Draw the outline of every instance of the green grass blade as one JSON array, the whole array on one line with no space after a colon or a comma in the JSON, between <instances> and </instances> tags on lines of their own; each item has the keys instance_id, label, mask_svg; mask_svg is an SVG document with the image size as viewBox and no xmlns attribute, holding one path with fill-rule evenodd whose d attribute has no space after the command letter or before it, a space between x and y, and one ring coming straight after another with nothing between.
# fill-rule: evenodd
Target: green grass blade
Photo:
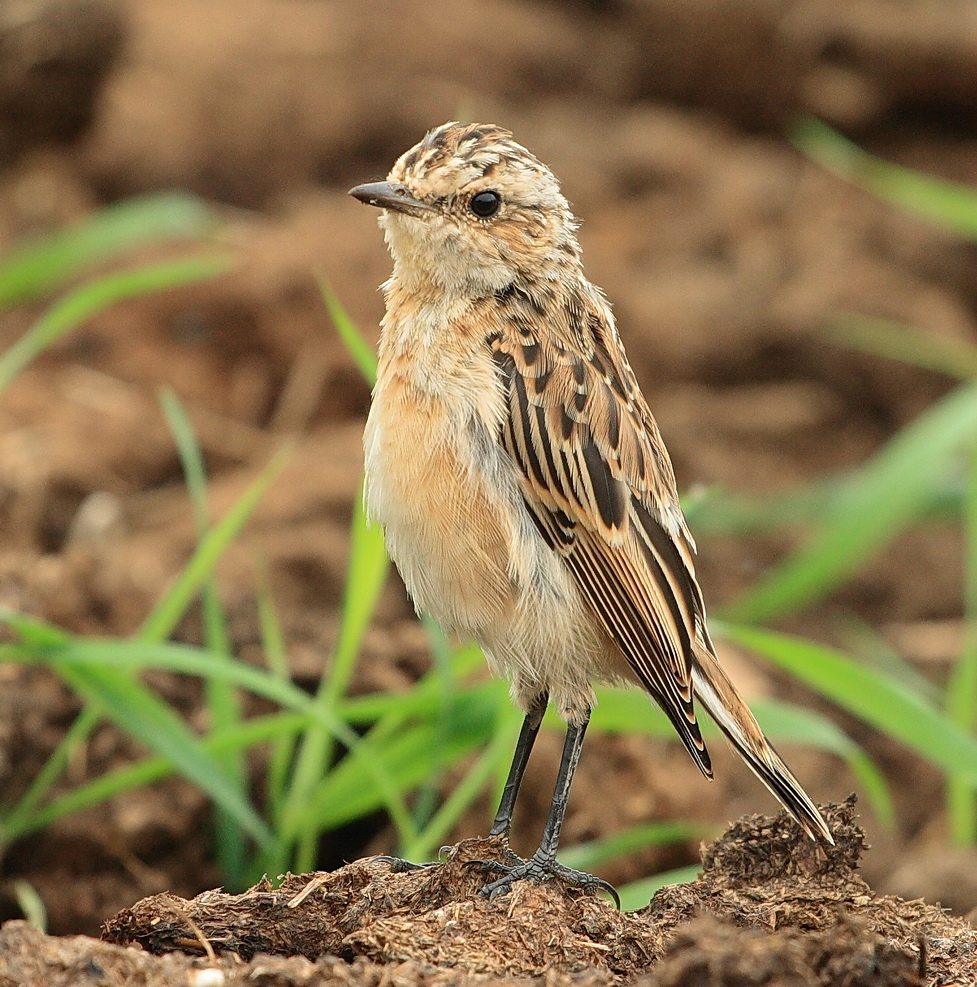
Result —
<instances>
[{"instance_id":1,"label":"green grass blade","mask_svg":"<svg viewBox=\"0 0 977 987\"><path fill-rule=\"evenodd\" d=\"M753 496L712 488L686 516L697 540L702 541L711 537L740 536L784 530L817 524L844 504L851 482L850 473L813 481L799 488L770 496ZM932 487L919 503L920 519L956 523L961 515L963 496L961 485L956 475L935 478Z\"/></svg>"},{"instance_id":2,"label":"green grass blade","mask_svg":"<svg viewBox=\"0 0 977 987\"><path fill-rule=\"evenodd\" d=\"M31 818L63 773L75 752L80 749L102 718L97 710L90 705L82 709L21 798L0 815L0 848L9 845L9 834L16 831L23 820ZM60 647L72 640L67 633L39 619L18 613L5 607L0 607L0 624L7 626L19 637L28 650ZM31 659L19 645L0 645L0 663L5 660L22 661Z\"/></svg>"},{"instance_id":3,"label":"green grass blade","mask_svg":"<svg viewBox=\"0 0 977 987\"><path fill-rule=\"evenodd\" d=\"M504 771L510 762L513 746L512 739L507 733L491 729L486 748L464 774L460 781L453 785L449 794L439 809L433 813L412 844L403 845L399 851L404 858L410 860L430 860L466 812L483 791L501 767ZM439 764L442 768L447 766L451 732L451 718L440 716L437 722L434 742Z\"/></svg>"},{"instance_id":4,"label":"green grass blade","mask_svg":"<svg viewBox=\"0 0 977 987\"><path fill-rule=\"evenodd\" d=\"M977 379L977 346L964 340L942 336L903 324L851 312L834 315L828 331L836 342L849 348L942 373L966 382Z\"/></svg>"},{"instance_id":5,"label":"green grass blade","mask_svg":"<svg viewBox=\"0 0 977 987\"><path fill-rule=\"evenodd\" d=\"M340 629L330 668L321 681L315 701L332 712L344 696L358 656L363 636L383 587L389 566L380 529L368 527L361 495L355 501L350 543L350 559L341 614ZM312 867L321 828L314 813L309 812L310 798L333 756L331 737L323 731L311 728L299 744L289 787L281 799L281 828L285 849L296 846L292 869L303 871ZM321 293L336 329L367 382L372 386L376 379L376 357L323 276L317 277ZM407 819L400 812L397 800L387 807L398 830ZM413 833L413 825L409 824L401 839Z\"/></svg>"},{"instance_id":6,"label":"green grass blade","mask_svg":"<svg viewBox=\"0 0 977 987\"><path fill-rule=\"evenodd\" d=\"M156 668L189 675L221 677L283 706L301 713L330 733L348 749L349 755L342 763L354 766L361 779L365 778L380 795L384 807L397 819L410 818L400 788L384 767L369 754L359 736L331 711L324 708L291 682L280 680L265 671L192 646L165 642L122 641L110 639L76 639L54 649L32 649L26 645L0 646L0 661L34 662L49 665L57 664L59 672L72 667L97 667L110 677L123 678L143 669Z\"/></svg>"},{"instance_id":7,"label":"green grass blade","mask_svg":"<svg viewBox=\"0 0 977 987\"><path fill-rule=\"evenodd\" d=\"M65 284L71 279L136 248L159 240L197 239L212 232L217 226L217 215L198 198L179 192L165 192L129 200L107 207L76 227L40 238L20 249L0 263L0 308L30 301Z\"/></svg>"},{"instance_id":8,"label":"green grass blade","mask_svg":"<svg viewBox=\"0 0 977 987\"><path fill-rule=\"evenodd\" d=\"M261 846L268 847L274 843L274 835L214 759L202 746L199 740L169 706L131 677L94 663L89 664L61 662L55 658L48 663L78 693L94 704L125 733L172 762L181 774L196 785L237 820L239 825Z\"/></svg>"},{"instance_id":9,"label":"green grass blade","mask_svg":"<svg viewBox=\"0 0 977 987\"><path fill-rule=\"evenodd\" d=\"M935 705L939 705L943 700L943 688L929 679L910 661L897 652L885 639L879 631L855 616L850 616L839 628L844 651L848 652L856 661L874 668L882 675L892 680L901 682L904 686Z\"/></svg>"},{"instance_id":10,"label":"green grass blade","mask_svg":"<svg viewBox=\"0 0 977 987\"><path fill-rule=\"evenodd\" d=\"M169 642L88 638L77 638L55 648L34 648L26 644L0 646L0 661L29 662L48 665L56 663L59 668L73 665L101 667L116 675L129 676L144 670L155 669L204 678L211 677L223 679L266 699L314 719L326 729L334 732L341 742L355 746L358 736L329 711L321 709L307 693L290 682L281 680L264 670L196 646Z\"/></svg>"},{"instance_id":11,"label":"green grass blade","mask_svg":"<svg viewBox=\"0 0 977 987\"><path fill-rule=\"evenodd\" d=\"M343 597L340 626L333 660L323 686L326 701L332 706L346 693L362 643L363 638L384 587L389 569L389 561L385 548L382 529L378 526L371 526L366 519L362 491L355 499L350 545L350 560Z\"/></svg>"},{"instance_id":12,"label":"green grass blade","mask_svg":"<svg viewBox=\"0 0 977 987\"><path fill-rule=\"evenodd\" d=\"M220 555L237 534L272 480L283 467L285 450L281 451L270 463L224 520L202 541L188 566L177 583L146 622L142 631L147 641L167 637L181 617L197 589L204 582ZM35 648L60 646L69 639L68 635L50 625L3 610L0 618L19 634L26 644L32 644ZM36 804L63 769L63 759L59 756L50 761L38 781L43 783L31 787L29 803ZM92 729L98 718L89 714L82 722L88 730ZM25 808L23 803L16 811ZM8 660L13 656L8 651Z\"/></svg>"},{"instance_id":13,"label":"green grass blade","mask_svg":"<svg viewBox=\"0 0 977 987\"><path fill-rule=\"evenodd\" d=\"M275 455L230 510L199 542L190 560L175 583L154 609L136 635L143 642L161 641L170 636L196 594L209 576L218 560L249 519L272 483L283 470L291 454L291 447L286 445Z\"/></svg>"},{"instance_id":14,"label":"green grass blade","mask_svg":"<svg viewBox=\"0 0 977 987\"><path fill-rule=\"evenodd\" d=\"M964 580L964 640L961 654L951 673L947 686L946 705L948 718L961 730L973 738L977 724L977 445L971 452L969 484L964 523L965 547ZM947 798L950 834L954 843L959 846L971 846L977 843L977 796L973 780L961 779L952 774L948 778Z\"/></svg>"},{"instance_id":15,"label":"green grass blade","mask_svg":"<svg viewBox=\"0 0 977 987\"><path fill-rule=\"evenodd\" d=\"M715 828L698 823L675 821L664 821L637 825L604 838L561 850L558 856L561 863L575 869L590 871L649 847L705 838L711 834L716 836Z\"/></svg>"},{"instance_id":16,"label":"green grass blade","mask_svg":"<svg viewBox=\"0 0 977 987\"><path fill-rule=\"evenodd\" d=\"M433 673L429 672L418 681L409 691L401 693L374 693L349 697L338 704L337 709L345 722L357 726L369 725L387 716L411 717L432 717L441 703L439 686ZM455 676L460 680L484 665L484 658L476 646L454 650L452 657ZM481 682L478 687L496 691L501 698L507 695L503 683L494 679ZM508 709L515 709L507 698ZM465 686L467 691L474 687ZM513 715L518 718L518 711Z\"/></svg>"},{"instance_id":17,"label":"green grass blade","mask_svg":"<svg viewBox=\"0 0 977 987\"><path fill-rule=\"evenodd\" d=\"M969 385L952 392L888 442L873 459L853 475L846 494L834 506L821 527L805 545L728 607L723 615L734 621L756 622L770 620L795 611L826 595L922 512L931 498L940 474L946 472L977 430L977 386Z\"/></svg>"},{"instance_id":18,"label":"green grass blade","mask_svg":"<svg viewBox=\"0 0 977 987\"><path fill-rule=\"evenodd\" d=\"M977 784L977 739L966 735L934 706L899 682L885 677L873 669L859 665L837 650L788 635L745 625L717 624L713 627L715 633L766 658L854 715L875 727L935 765L943 772L956 775L970 784Z\"/></svg>"},{"instance_id":19,"label":"green grass blade","mask_svg":"<svg viewBox=\"0 0 977 987\"><path fill-rule=\"evenodd\" d=\"M260 634L267 666L272 676L280 682L289 682L289 674L284 636L266 566L262 561L259 571L257 600ZM277 830L280 824L289 770L292 762L296 739L293 734L284 734L274 740L269 753L266 777L266 796L267 812Z\"/></svg>"},{"instance_id":20,"label":"green grass blade","mask_svg":"<svg viewBox=\"0 0 977 987\"><path fill-rule=\"evenodd\" d=\"M39 618L17 612L7 607L0 606L0 623L10 628L26 647L33 649L54 648L70 643L73 639L69 633Z\"/></svg>"},{"instance_id":21,"label":"green grass blade","mask_svg":"<svg viewBox=\"0 0 977 987\"><path fill-rule=\"evenodd\" d=\"M178 450L192 505L199 539L205 536L210 524L206 471L203 454L182 404L172 390L164 389L160 396L161 405ZM246 835L234 818L221 807L217 807L214 821L217 862L226 885L237 891L247 886L246 869L247 844ZM204 582L201 591L204 642L208 650L230 657L231 651L226 619L212 572ZM227 729L239 723L242 718L240 699L235 688L225 680L209 678L205 680L205 696L210 729ZM218 759L222 770L243 799L247 794L246 768L242 755L233 751Z\"/></svg>"},{"instance_id":22,"label":"green grass blade","mask_svg":"<svg viewBox=\"0 0 977 987\"><path fill-rule=\"evenodd\" d=\"M619 889L622 911L631 911L645 907L662 887L678 884L690 883L698 878L702 869L701 865L690 865L686 867L673 869L627 885Z\"/></svg>"},{"instance_id":23,"label":"green grass blade","mask_svg":"<svg viewBox=\"0 0 977 987\"><path fill-rule=\"evenodd\" d=\"M366 630L382 591L389 567L381 529L368 525L361 495L355 500L350 539L350 557L340 618L340 626L333 659L317 691L316 703L334 713L337 705L346 692ZM286 847L295 839L297 848L293 868L302 873L314 867L315 849L321 829L315 814L309 812L310 798L332 759L332 738L328 733L313 727L303 737L296 757L290 786L283 803L281 829ZM396 826L403 818L396 803L388 807ZM412 825L408 827L411 837L415 831Z\"/></svg>"},{"instance_id":24,"label":"green grass blade","mask_svg":"<svg viewBox=\"0 0 977 987\"><path fill-rule=\"evenodd\" d=\"M347 350L366 381L372 387L376 383L377 369L377 359L372 347L351 319L326 279L320 274L317 279L321 293L331 319Z\"/></svg>"},{"instance_id":25,"label":"green grass blade","mask_svg":"<svg viewBox=\"0 0 977 987\"><path fill-rule=\"evenodd\" d=\"M287 657L287 649L283 630L269 575L267 563L262 557L257 564L257 576L258 592L257 599L260 633L266 663L270 672L280 681L289 681L290 676Z\"/></svg>"},{"instance_id":26,"label":"green grass blade","mask_svg":"<svg viewBox=\"0 0 977 987\"><path fill-rule=\"evenodd\" d=\"M80 750L102 718L95 706L89 705L82 709L21 798L9 808L0 813L0 849L4 849L25 831L25 825L39 817L40 807L59 780L73 757Z\"/></svg>"},{"instance_id":27,"label":"green grass blade","mask_svg":"<svg viewBox=\"0 0 977 987\"><path fill-rule=\"evenodd\" d=\"M80 286L56 302L25 335L0 355L0 394L27 364L50 346L96 313L119 301L208 279L231 270L231 261L224 256L213 255L154 264L108 275Z\"/></svg>"},{"instance_id":28,"label":"green grass blade","mask_svg":"<svg viewBox=\"0 0 977 987\"><path fill-rule=\"evenodd\" d=\"M800 150L829 171L900 207L914 212L942 227L959 233L971 239L977 239L977 193L968 186L922 174L911 169L891 163L869 154L825 124L809 117L798 125L793 135L794 143Z\"/></svg>"},{"instance_id":29,"label":"green grass blade","mask_svg":"<svg viewBox=\"0 0 977 987\"><path fill-rule=\"evenodd\" d=\"M29 925L43 933L47 931L47 912L43 900L33 885L23 878L17 878L12 882L15 899L22 915Z\"/></svg>"},{"instance_id":30,"label":"green grass blade","mask_svg":"<svg viewBox=\"0 0 977 987\"><path fill-rule=\"evenodd\" d=\"M203 536L210 523L204 458L187 414L175 392L170 388L164 388L160 393L160 404L169 428L175 442L189 493L198 534Z\"/></svg>"},{"instance_id":31,"label":"green grass blade","mask_svg":"<svg viewBox=\"0 0 977 987\"><path fill-rule=\"evenodd\" d=\"M801 488L770 496L745 495L713 486L690 505L683 497L683 506L687 520L697 539L721 536L741 536L760 532L765 533L811 523L819 519L830 506L842 493L847 483L847 478L833 477L813 482Z\"/></svg>"},{"instance_id":32,"label":"green grass blade","mask_svg":"<svg viewBox=\"0 0 977 987\"><path fill-rule=\"evenodd\" d=\"M430 618L425 616L423 622L427 631L433 663L432 671L437 682L440 702L437 722L446 734L449 729L450 715L456 696L451 647L440 627ZM416 827L423 833L435 810L442 778L447 766L442 757L440 745L435 745L434 757L431 762L428 777L415 795L413 806L413 815Z\"/></svg>"},{"instance_id":33,"label":"green grass blade","mask_svg":"<svg viewBox=\"0 0 977 987\"><path fill-rule=\"evenodd\" d=\"M372 757L382 763L401 791L413 789L425 779L435 745L443 742L445 759L454 762L489 743L494 709L492 699L474 691L460 699L453 710L451 729L445 740L437 724L430 721L404 725L399 731L387 735L381 744L369 733L362 741ZM314 814L321 830L337 826L384 807L383 793L356 771L348 759L341 760L319 786L314 799ZM400 846L413 846L418 834L412 831L410 816L398 823L398 835L402 832L407 838L400 838Z\"/></svg>"},{"instance_id":34,"label":"green grass blade","mask_svg":"<svg viewBox=\"0 0 977 987\"><path fill-rule=\"evenodd\" d=\"M108 772L55 797L47 804L26 815L3 825L4 845L40 830L64 817L102 803L118 795L138 787L148 785L174 774L175 768L170 760L156 755ZM216 731L200 740L204 749L215 755L221 755L229 751L245 751L283 736L292 736L307 725L308 717L295 713L277 713L254 718L226 731Z\"/></svg>"}]
</instances>

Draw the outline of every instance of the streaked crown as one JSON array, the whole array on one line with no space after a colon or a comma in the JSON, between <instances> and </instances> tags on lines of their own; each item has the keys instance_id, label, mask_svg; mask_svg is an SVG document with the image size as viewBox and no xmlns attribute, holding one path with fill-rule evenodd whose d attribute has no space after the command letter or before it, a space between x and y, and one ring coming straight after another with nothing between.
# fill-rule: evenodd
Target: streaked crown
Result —
<instances>
[{"instance_id":1,"label":"streaked crown","mask_svg":"<svg viewBox=\"0 0 977 987\"><path fill-rule=\"evenodd\" d=\"M410 211L385 207L380 220L397 265L397 275L411 277L471 293L472 289L494 291L520 277L555 279L579 268L579 249L575 235L577 223L552 171L500 126L451 122L431 130L422 140L399 158L386 179L429 208Z\"/></svg>"}]
</instances>

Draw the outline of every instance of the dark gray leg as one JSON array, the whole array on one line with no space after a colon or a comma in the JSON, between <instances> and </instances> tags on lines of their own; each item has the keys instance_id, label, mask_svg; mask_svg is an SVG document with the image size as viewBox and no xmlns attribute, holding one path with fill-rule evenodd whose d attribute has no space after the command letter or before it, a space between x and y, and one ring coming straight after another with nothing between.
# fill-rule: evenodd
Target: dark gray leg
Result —
<instances>
[{"instance_id":1,"label":"dark gray leg","mask_svg":"<svg viewBox=\"0 0 977 987\"><path fill-rule=\"evenodd\" d=\"M544 830L537 856L549 863L555 861L562 826L568 804L570 790L581 752L585 734L589 721L589 711L586 719L580 726L568 725L566 737L550 811Z\"/></svg>"},{"instance_id":2,"label":"dark gray leg","mask_svg":"<svg viewBox=\"0 0 977 987\"><path fill-rule=\"evenodd\" d=\"M497 814L489 835L509 837L514 808L524 774L548 701L548 694L542 693L533 702L523 722Z\"/></svg>"},{"instance_id":3,"label":"dark gray leg","mask_svg":"<svg viewBox=\"0 0 977 987\"><path fill-rule=\"evenodd\" d=\"M548 694L543 692L534 700L523 722L497 814L489 835L508 838L514 809L521 782L548 703ZM393 872L398 873L434 866L438 861L417 864L391 855L382 855L377 858L389 864ZM510 865L524 863L517 855L508 850L507 858ZM450 848L444 847L442 853Z\"/></svg>"},{"instance_id":4,"label":"dark gray leg","mask_svg":"<svg viewBox=\"0 0 977 987\"><path fill-rule=\"evenodd\" d=\"M572 885L593 891L602 890L610 894L621 907L616 891L611 885L592 875L563 866L556 861L556 854L573 778L579 759L589 719L589 709L586 718L581 725L569 724L550 811L544 830L539 849L526 861L511 867L500 865L492 869L504 871L503 876L483 887L481 893L489 897L509 892L516 880L528 879L536 884L555 876Z\"/></svg>"}]
</instances>

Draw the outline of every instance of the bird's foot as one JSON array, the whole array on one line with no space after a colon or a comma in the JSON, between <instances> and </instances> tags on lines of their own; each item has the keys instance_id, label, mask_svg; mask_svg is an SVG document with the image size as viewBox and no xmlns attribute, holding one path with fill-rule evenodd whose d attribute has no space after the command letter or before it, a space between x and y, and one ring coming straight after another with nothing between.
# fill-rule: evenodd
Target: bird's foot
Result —
<instances>
[{"instance_id":1,"label":"bird's foot","mask_svg":"<svg viewBox=\"0 0 977 987\"><path fill-rule=\"evenodd\" d=\"M491 898L509 893L517 880L528 880L535 884L540 884L554 877L571 886L593 893L603 891L612 897L619 911L621 906L619 895L611 884L593 875L567 867L537 852L530 859L511 865L488 861L480 862L488 865L487 869L502 873L502 876L481 888L481 895Z\"/></svg>"},{"instance_id":2,"label":"bird's foot","mask_svg":"<svg viewBox=\"0 0 977 987\"><path fill-rule=\"evenodd\" d=\"M507 838L502 838L505 840L502 850L503 860L475 858L465 861L465 865L479 867L488 872L505 873L526 863L526 862L509 847ZM495 839L495 836L489 836L490 840Z\"/></svg>"},{"instance_id":3,"label":"bird's foot","mask_svg":"<svg viewBox=\"0 0 977 987\"><path fill-rule=\"evenodd\" d=\"M378 855L372 859L389 864L392 873L405 873L433 867L443 863L444 856L454 848L450 846L442 846L439 851L439 860L416 863L391 855Z\"/></svg>"}]
</instances>

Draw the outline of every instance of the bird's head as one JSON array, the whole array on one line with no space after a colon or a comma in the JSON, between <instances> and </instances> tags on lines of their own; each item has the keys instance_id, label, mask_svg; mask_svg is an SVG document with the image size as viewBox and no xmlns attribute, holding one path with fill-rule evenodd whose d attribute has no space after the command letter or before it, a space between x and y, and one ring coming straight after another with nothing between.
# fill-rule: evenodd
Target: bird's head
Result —
<instances>
[{"instance_id":1,"label":"bird's head","mask_svg":"<svg viewBox=\"0 0 977 987\"><path fill-rule=\"evenodd\" d=\"M552 172L513 138L510 132L494 125L447 123L429 132L422 141L402 155L383 182L357 186L349 193L359 200L382 209L380 224L395 262L395 277L475 297L498 291L519 278L558 280L579 267L579 249L575 234L577 224Z\"/></svg>"}]
</instances>

